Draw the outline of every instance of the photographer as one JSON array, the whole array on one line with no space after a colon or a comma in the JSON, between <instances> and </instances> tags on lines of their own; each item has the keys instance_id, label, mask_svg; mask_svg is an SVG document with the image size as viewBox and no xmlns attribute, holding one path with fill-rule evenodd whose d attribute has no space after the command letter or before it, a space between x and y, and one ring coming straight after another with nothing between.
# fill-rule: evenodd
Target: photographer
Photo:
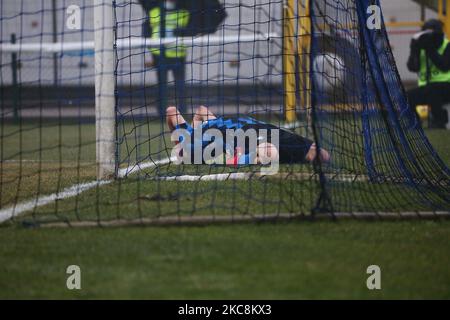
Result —
<instances>
[{"instance_id":1,"label":"photographer","mask_svg":"<svg viewBox=\"0 0 450 320\"><path fill-rule=\"evenodd\" d=\"M442 108L446 103L450 103L450 41L445 37L443 29L443 24L438 20L433 19L426 22L423 27L421 32L415 35L411 42L411 51L407 66L411 72L415 72L419 74L419 87L408 92L409 101L414 110L417 105L430 105L432 117L431 127L436 128L445 128L448 118L447 112Z\"/></svg>"}]
</instances>

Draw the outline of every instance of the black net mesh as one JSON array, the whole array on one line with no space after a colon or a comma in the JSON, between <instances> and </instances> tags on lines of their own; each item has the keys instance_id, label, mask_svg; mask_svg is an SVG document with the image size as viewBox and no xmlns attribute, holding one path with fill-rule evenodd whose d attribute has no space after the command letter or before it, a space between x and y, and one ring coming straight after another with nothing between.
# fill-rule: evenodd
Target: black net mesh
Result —
<instances>
[{"instance_id":1,"label":"black net mesh","mask_svg":"<svg viewBox=\"0 0 450 320\"><path fill-rule=\"evenodd\" d=\"M0 221L18 221L28 223L87 224L156 223L230 221L320 216L383 216L387 212L394 216L436 216L450 208L450 171L431 145L407 101L390 47L382 16L376 16L379 1L332 0L310 1L236 1L232 0L174 1L39 1L21 0L2 3L0 15L1 43ZM225 165L203 161L194 165L174 157L174 147L183 140L170 138L174 129L185 128L195 143L194 128L207 129L272 129L280 133L280 139L273 162L280 162L276 172L267 173L260 141L256 150L240 150L226 142L214 158L225 160ZM205 136L200 136L200 151L206 150ZM112 164L113 169L104 166L104 162Z\"/></svg>"}]
</instances>

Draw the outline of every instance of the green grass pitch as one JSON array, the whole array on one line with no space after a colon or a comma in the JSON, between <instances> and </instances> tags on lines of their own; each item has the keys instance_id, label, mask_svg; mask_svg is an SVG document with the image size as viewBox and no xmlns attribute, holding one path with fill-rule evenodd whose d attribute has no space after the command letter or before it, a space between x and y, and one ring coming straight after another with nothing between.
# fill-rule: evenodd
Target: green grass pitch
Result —
<instances>
[{"instance_id":1,"label":"green grass pitch","mask_svg":"<svg viewBox=\"0 0 450 320\"><path fill-rule=\"evenodd\" d=\"M450 298L450 221L382 222L378 223L346 221L338 222L221 225L201 227L162 227L59 229L27 229L15 223L0 225L0 299L17 298L70 298L229 299L247 298L252 299L357 298L369 299L394 298ZM2 207L13 201L28 199L38 187L41 194L51 193L64 186L92 180L95 173L92 166L94 150L93 128L88 126L74 134L73 128L49 127L50 133L29 125L29 130L19 136L15 127L4 128L3 136L9 132L8 139L2 139L3 158L30 160L25 166L19 160L2 163L0 168L3 186L0 201ZM450 163L450 132L435 130L426 133L446 163ZM66 287L66 267L73 264L80 265L82 273L82 291L69 291ZM369 291L366 287L367 267L373 264L380 265L382 272L382 291ZM58 211L62 215L68 214L74 203L68 200L58 204ZM121 209L132 215L136 215L134 204L130 202ZM37 215L55 211L53 207L46 206ZM206 214L210 207L207 202L199 199ZM303 203L292 203L293 210L297 209ZM39 148L35 141L40 141L45 148ZM15 179L20 173L22 180ZM89 214L88 209L79 211ZM110 211L115 207L112 201Z\"/></svg>"}]
</instances>

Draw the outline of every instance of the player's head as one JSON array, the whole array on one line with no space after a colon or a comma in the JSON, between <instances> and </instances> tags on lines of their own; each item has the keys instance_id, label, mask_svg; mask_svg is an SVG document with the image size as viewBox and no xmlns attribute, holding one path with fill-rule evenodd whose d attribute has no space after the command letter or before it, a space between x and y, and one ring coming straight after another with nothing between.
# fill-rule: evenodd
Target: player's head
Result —
<instances>
[{"instance_id":1,"label":"player's head","mask_svg":"<svg viewBox=\"0 0 450 320\"><path fill-rule=\"evenodd\" d=\"M269 164L274 163L279 161L279 154L278 150L274 144L265 142L260 144L259 144L257 148L257 162L261 164Z\"/></svg>"}]
</instances>

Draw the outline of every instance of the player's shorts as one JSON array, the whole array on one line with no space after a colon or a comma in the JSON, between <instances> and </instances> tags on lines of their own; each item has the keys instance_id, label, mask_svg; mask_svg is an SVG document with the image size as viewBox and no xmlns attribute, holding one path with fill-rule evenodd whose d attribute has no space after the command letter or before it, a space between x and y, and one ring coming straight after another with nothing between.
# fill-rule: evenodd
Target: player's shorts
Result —
<instances>
[{"instance_id":1,"label":"player's shorts","mask_svg":"<svg viewBox=\"0 0 450 320\"><path fill-rule=\"evenodd\" d=\"M202 125L202 137L197 142L192 126L186 123L176 126L176 129L182 129L186 130L186 134L190 135L191 143L186 147L191 149L191 153L193 156L195 144L203 149L213 142L222 147L222 151L225 155L229 150L234 150L237 144L237 140L234 141L233 145L226 144L224 141L216 141L205 133L209 129L215 129L219 130L224 138L226 137L226 131L231 129L236 130L240 129L244 131L254 129L257 133L261 130L266 130L267 134L263 136L258 136L258 143L268 142L272 144L272 130L278 130L279 134L279 164L302 163L306 163L305 158L314 142L288 130L282 129L276 126L259 121L248 117L233 119L232 118L226 119L221 117L213 120L205 121ZM237 162L240 164L251 164L256 156L256 150L249 150L249 146L246 142L244 153ZM181 144L185 138L179 135L178 140Z\"/></svg>"}]
</instances>

